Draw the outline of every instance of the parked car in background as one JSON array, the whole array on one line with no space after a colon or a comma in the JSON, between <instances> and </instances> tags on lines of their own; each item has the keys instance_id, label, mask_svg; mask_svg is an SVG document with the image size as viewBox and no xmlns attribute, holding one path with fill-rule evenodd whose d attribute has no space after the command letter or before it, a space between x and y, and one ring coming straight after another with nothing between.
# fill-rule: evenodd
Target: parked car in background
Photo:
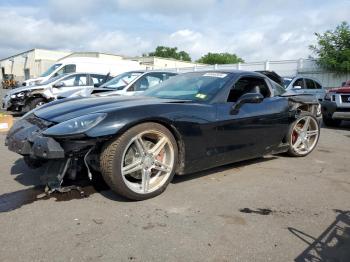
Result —
<instances>
[{"instance_id":1,"label":"parked car in background","mask_svg":"<svg viewBox=\"0 0 350 262\"><path fill-rule=\"evenodd\" d=\"M339 126L343 120L350 120L350 80L343 83L342 87L330 89L326 94L324 100L321 104L321 107L323 119L323 123L327 126Z\"/></svg>"},{"instance_id":2,"label":"parked car in background","mask_svg":"<svg viewBox=\"0 0 350 262\"><path fill-rule=\"evenodd\" d=\"M106 60L101 58L89 57L71 57L64 59L60 60L52 66L38 78L25 80L22 84L23 86L36 85L55 77L63 74L81 72L87 72L101 74L110 74L114 76L127 71L134 70L142 69L138 61L124 60Z\"/></svg>"},{"instance_id":3,"label":"parked car in background","mask_svg":"<svg viewBox=\"0 0 350 262\"><path fill-rule=\"evenodd\" d=\"M177 73L165 71L131 71L119 75L109 81L98 87L94 88L92 94L99 96L120 95L132 95L143 92L148 89L168 79L173 76L177 75Z\"/></svg>"},{"instance_id":4,"label":"parked car in background","mask_svg":"<svg viewBox=\"0 0 350 262\"><path fill-rule=\"evenodd\" d=\"M86 174L92 179L101 175L113 191L129 199L142 200L157 196L165 190L175 174L182 175L234 162L256 158L266 155L287 152L292 156L302 157L308 155L317 145L320 132L320 128L315 115L319 103L313 96L299 95L289 96L281 86L263 75L255 72L222 70L185 73L175 76L138 96L98 97L59 100L35 109L16 122L7 135L6 144L10 150L24 156L24 160L28 165L37 167L46 163L46 171L51 179L48 184L50 190L67 191L61 187L65 175L71 179L77 178L76 174L85 165Z\"/></svg>"},{"instance_id":5,"label":"parked car in background","mask_svg":"<svg viewBox=\"0 0 350 262\"><path fill-rule=\"evenodd\" d=\"M296 93L301 94L308 94L316 96L316 97L319 101L323 101L326 92L322 85L315 79L314 79L307 77L298 76L294 77L284 77L284 85L286 89L287 90L291 90Z\"/></svg>"},{"instance_id":6,"label":"parked car in background","mask_svg":"<svg viewBox=\"0 0 350 262\"><path fill-rule=\"evenodd\" d=\"M37 85L21 87L13 89L7 93L5 95L2 102L2 108L9 111L26 112L51 101L58 99L77 96L89 96L93 88L94 84L102 84L112 78L108 75L83 73L72 73L68 74L61 74L42 83Z\"/></svg>"}]
</instances>

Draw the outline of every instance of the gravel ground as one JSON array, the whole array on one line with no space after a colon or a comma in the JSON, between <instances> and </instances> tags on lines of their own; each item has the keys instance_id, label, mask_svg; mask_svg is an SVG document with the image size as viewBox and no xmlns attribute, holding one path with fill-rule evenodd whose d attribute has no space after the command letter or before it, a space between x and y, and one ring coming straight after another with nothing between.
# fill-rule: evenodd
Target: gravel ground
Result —
<instances>
[{"instance_id":1,"label":"gravel ground","mask_svg":"<svg viewBox=\"0 0 350 262\"><path fill-rule=\"evenodd\" d=\"M75 192L41 198L40 176L44 170L29 170L19 156L8 151L4 145L4 135L0 135L0 261L294 261L312 261L311 258L319 258L323 261L350 261L350 122L337 129L323 129L318 147L306 158L291 158L283 156L276 156L234 164L186 176L176 177L161 196L146 201L131 202L117 196L108 190L100 191L90 186L85 187L87 197L82 198Z\"/></svg>"}]
</instances>

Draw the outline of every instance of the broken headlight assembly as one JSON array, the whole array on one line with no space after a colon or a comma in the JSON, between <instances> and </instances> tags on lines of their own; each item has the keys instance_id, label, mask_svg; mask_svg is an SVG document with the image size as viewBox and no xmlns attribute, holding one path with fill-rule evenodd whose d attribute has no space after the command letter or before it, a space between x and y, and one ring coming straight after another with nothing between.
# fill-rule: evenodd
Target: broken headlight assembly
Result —
<instances>
[{"instance_id":1,"label":"broken headlight assembly","mask_svg":"<svg viewBox=\"0 0 350 262\"><path fill-rule=\"evenodd\" d=\"M94 114L91 114L71 119L53 126L44 131L43 134L47 136L61 136L74 135L81 134L96 126L98 124L106 117L106 113L98 113Z\"/></svg>"},{"instance_id":2,"label":"broken headlight assembly","mask_svg":"<svg viewBox=\"0 0 350 262\"><path fill-rule=\"evenodd\" d=\"M10 95L12 96L9 96L13 99L17 98L21 98L25 96L28 92L29 91L23 91L21 92Z\"/></svg>"}]
</instances>

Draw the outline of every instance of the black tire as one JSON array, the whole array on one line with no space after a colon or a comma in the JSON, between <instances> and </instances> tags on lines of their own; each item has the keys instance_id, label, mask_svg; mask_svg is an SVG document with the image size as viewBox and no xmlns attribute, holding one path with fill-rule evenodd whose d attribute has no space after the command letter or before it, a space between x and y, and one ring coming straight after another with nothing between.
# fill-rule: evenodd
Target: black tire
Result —
<instances>
[{"instance_id":1,"label":"black tire","mask_svg":"<svg viewBox=\"0 0 350 262\"><path fill-rule=\"evenodd\" d=\"M176 141L171 132L165 126L152 122L140 124L131 128L117 138L105 144L102 149L100 156L100 167L102 176L108 185L113 191L122 196L132 200L143 200L155 197L163 192L171 181L175 172L178 159L178 149ZM160 132L168 138L174 149L174 165L170 175L164 184L156 190L150 193L146 193L142 194L135 192L128 188L123 179L121 172L121 165L123 157L123 154L131 139L142 132L147 130L154 130Z\"/></svg>"},{"instance_id":2,"label":"black tire","mask_svg":"<svg viewBox=\"0 0 350 262\"><path fill-rule=\"evenodd\" d=\"M288 130L286 139L288 144L289 144L289 148L287 152L288 155L294 157L304 157L308 155L316 148L320 135L320 126L319 122L316 117L312 114L307 112L302 112L295 121L291 124L290 125ZM306 154L300 154L294 150L294 149L292 146L292 134L294 130L294 128L298 121L305 116L308 116L313 118L318 127L319 132L315 146Z\"/></svg>"},{"instance_id":3,"label":"black tire","mask_svg":"<svg viewBox=\"0 0 350 262\"><path fill-rule=\"evenodd\" d=\"M38 108L38 105L42 103L46 103L46 100L43 98L40 97L32 99L29 103L29 109L32 110L36 108L37 106Z\"/></svg>"},{"instance_id":4,"label":"black tire","mask_svg":"<svg viewBox=\"0 0 350 262\"><path fill-rule=\"evenodd\" d=\"M323 123L326 125L324 126L332 127L336 127L340 126L340 125L342 121L343 120L334 119L327 117L323 115L323 119L322 117Z\"/></svg>"},{"instance_id":5,"label":"black tire","mask_svg":"<svg viewBox=\"0 0 350 262\"><path fill-rule=\"evenodd\" d=\"M30 158L29 156L24 156L23 159L25 163L28 167L32 169L36 169L44 165L47 162L44 160Z\"/></svg>"}]
</instances>

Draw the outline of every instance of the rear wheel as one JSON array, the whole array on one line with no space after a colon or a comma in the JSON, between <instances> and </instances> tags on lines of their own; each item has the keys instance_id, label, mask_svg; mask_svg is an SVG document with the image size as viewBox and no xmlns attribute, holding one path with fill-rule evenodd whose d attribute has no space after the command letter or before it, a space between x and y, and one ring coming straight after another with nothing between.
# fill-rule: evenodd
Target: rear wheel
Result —
<instances>
[{"instance_id":1,"label":"rear wheel","mask_svg":"<svg viewBox=\"0 0 350 262\"><path fill-rule=\"evenodd\" d=\"M304 113L299 116L291 125L287 135L289 146L288 154L292 156L299 156L297 157L305 156L312 152L316 146L320 135L320 131L319 124L317 120L314 115L308 113Z\"/></svg>"},{"instance_id":2,"label":"rear wheel","mask_svg":"<svg viewBox=\"0 0 350 262\"><path fill-rule=\"evenodd\" d=\"M340 126L340 125L342 121L337 119L333 119L325 116L323 114L323 119L322 119L324 124L327 126L332 127L336 127Z\"/></svg>"},{"instance_id":3,"label":"rear wheel","mask_svg":"<svg viewBox=\"0 0 350 262\"><path fill-rule=\"evenodd\" d=\"M156 123L144 123L132 128L127 131L117 139L106 144L101 153L100 160L101 172L106 182L113 191L127 198L134 200L142 200L154 197L162 193L173 178L178 157L178 150L176 141L172 134L168 129L161 125Z\"/></svg>"}]
</instances>

